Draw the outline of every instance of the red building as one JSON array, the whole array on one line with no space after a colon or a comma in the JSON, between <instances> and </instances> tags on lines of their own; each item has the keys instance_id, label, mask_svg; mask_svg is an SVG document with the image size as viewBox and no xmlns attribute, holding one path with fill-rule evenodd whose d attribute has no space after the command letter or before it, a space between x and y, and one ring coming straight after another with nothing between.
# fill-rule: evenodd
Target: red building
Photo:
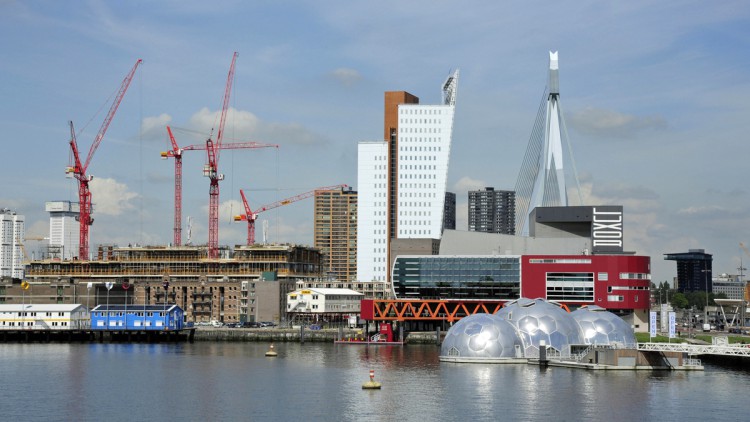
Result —
<instances>
[{"instance_id":1,"label":"red building","mask_svg":"<svg viewBox=\"0 0 750 422\"><path fill-rule=\"evenodd\" d=\"M597 305L610 310L638 310L647 311L649 307L650 273L650 257L627 255L522 255L521 260L521 297L542 298L567 304L570 308L584 305Z\"/></svg>"}]
</instances>

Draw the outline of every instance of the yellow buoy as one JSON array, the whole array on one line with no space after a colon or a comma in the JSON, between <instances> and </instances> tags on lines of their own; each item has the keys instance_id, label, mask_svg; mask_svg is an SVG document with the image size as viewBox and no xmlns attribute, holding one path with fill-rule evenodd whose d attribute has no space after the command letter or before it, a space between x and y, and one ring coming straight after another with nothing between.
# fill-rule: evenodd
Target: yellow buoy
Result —
<instances>
[{"instance_id":1,"label":"yellow buoy","mask_svg":"<svg viewBox=\"0 0 750 422\"><path fill-rule=\"evenodd\" d=\"M362 385L362 389L381 389L381 383L379 382L374 381L374 370L370 370L369 376L370 380Z\"/></svg>"},{"instance_id":2,"label":"yellow buoy","mask_svg":"<svg viewBox=\"0 0 750 422\"><path fill-rule=\"evenodd\" d=\"M265 354L265 356L270 357L276 357L278 352L274 351L274 347L273 344L271 344L269 349Z\"/></svg>"}]
</instances>

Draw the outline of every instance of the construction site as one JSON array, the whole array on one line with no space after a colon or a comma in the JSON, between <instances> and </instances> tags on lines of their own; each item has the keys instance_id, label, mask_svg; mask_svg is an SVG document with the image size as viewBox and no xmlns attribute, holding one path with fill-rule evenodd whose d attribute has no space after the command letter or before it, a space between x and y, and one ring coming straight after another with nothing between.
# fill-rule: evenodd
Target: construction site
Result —
<instances>
[{"instance_id":1,"label":"construction site","mask_svg":"<svg viewBox=\"0 0 750 422\"><path fill-rule=\"evenodd\" d=\"M298 288L311 287L339 287L357 289L373 299L387 296L385 284L379 283L361 283L325 278L324 256L319 248L297 245L275 245L257 244L255 240L255 222L260 213L312 197L318 192L348 188L345 184L321 187L295 196L251 209L244 191L240 190L245 213L234 216L234 221L247 221L247 245L219 246L218 219L220 183L225 177L219 171L220 151L228 149L278 148L278 145L253 142L223 143L225 125L238 54L234 52L227 77L217 130L203 143L180 147L171 127L166 127L171 149L161 153L161 159L174 159L174 208L173 241L169 246L98 245L95 252L89 249L89 230L94 221L92 199L89 183L93 178L86 172L141 62L137 60L124 79L84 160L80 154L74 126L70 121L70 164L66 169L66 176L78 182L78 203L68 203L68 208L73 209L78 233L75 255L67 259L62 256L61 247L50 242L49 252L40 259L25 259L25 275L21 278L4 277L0 283L0 302L25 304L40 303L83 304L90 308L102 304L147 305L176 304L184 310L186 322L204 322L241 323L257 321L285 322L285 294ZM205 151L206 159L202 174L209 179L208 241L202 246L182 245L182 159L184 151Z\"/></svg>"}]
</instances>

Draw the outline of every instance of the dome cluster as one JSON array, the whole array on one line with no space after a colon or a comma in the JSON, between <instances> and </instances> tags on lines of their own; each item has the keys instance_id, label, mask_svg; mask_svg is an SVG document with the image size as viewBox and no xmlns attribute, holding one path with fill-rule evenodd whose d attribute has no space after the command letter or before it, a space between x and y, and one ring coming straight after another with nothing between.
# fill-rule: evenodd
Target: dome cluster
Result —
<instances>
[{"instance_id":1,"label":"dome cluster","mask_svg":"<svg viewBox=\"0 0 750 422\"><path fill-rule=\"evenodd\" d=\"M564 353L568 352L570 345L592 344L597 345L629 346L635 343L633 329L619 317L598 306L586 306L570 313L554 303L541 299L522 298L507 303L496 315L476 314L461 319L449 330L441 347L441 356L455 358L519 358L536 355L542 344Z\"/></svg>"}]
</instances>

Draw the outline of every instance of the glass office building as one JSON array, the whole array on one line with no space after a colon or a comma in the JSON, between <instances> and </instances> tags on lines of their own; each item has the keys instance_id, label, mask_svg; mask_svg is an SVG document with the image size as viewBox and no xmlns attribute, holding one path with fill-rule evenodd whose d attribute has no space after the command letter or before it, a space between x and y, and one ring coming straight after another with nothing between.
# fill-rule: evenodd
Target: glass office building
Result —
<instances>
[{"instance_id":1,"label":"glass office building","mask_svg":"<svg viewBox=\"0 0 750 422\"><path fill-rule=\"evenodd\" d=\"M456 299L511 300L520 298L521 276L521 256L398 256L393 266L392 281L394 297L402 299Z\"/></svg>"}]
</instances>

